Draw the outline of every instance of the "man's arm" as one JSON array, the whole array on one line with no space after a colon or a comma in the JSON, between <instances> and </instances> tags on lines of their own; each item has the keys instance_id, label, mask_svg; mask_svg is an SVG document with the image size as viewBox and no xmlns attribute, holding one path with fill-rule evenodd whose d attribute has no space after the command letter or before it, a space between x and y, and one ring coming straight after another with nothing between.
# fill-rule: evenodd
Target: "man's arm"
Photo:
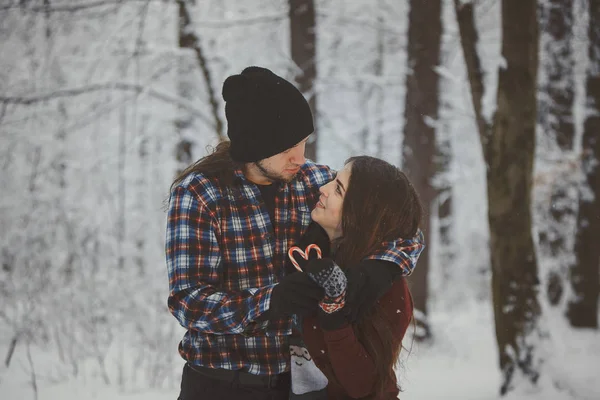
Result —
<instances>
[{"instance_id":1,"label":"man's arm","mask_svg":"<svg viewBox=\"0 0 600 400\"><path fill-rule=\"evenodd\" d=\"M424 236L421 230L419 228L414 238L406 239L399 238L395 240L383 243L379 250L374 254L368 257L366 259L388 261L394 263L401 269L401 276L409 276L413 271L417 264L418 259L425 246Z\"/></svg>"},{"instance_id":2,"label":"man's arm","mask_svg":"<svg viewBox=\"0 0 600 400\"><path fill-rule=\"evenodd\" d=\"M213 334L240 334L259 316L269 308L271 293L274 285L237 291L224 291L217 286L223 277L221 252L217 237L219 226L213 213L188 190L182 187L176 187L171 195L169 204L166 237L166 255L169 279L170 294L168 300L169 310L178 320L183 327Z\"/></svg>"},{"instance_id":3,"label":"man's arm","mask_svg":"<svg viewBox=\"0 0 600 400\"><path fill-rule=\"evenodd\" d=\"M378 299L385 294L396 280L404 276L410 275L416 266L419 257L425 246L423 232L419 229L412 239L400 239L383 243L379 250L356 265L352 266L346 270L348 281L348 286L346 314L350 321L357 321L371 309Z\"/></svg>"}]
</instances>

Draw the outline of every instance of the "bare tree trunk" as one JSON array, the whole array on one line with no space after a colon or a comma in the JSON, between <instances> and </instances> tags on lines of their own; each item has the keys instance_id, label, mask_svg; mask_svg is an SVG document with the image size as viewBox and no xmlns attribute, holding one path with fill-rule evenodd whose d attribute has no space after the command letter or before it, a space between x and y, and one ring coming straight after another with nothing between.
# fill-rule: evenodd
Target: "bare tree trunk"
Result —
<instances>
[{"instance_id":1,"label":"bare tree trunk","mask_svg":"<svg viewBox=\"0 0 600 400\"><path fill-rule=\"evenodd\" d=\"M38 400L38 391L37 376L33 359L31 355L30 343L28 340L26 350L27 359L31 370L30 372L30 376L31 379L30 384L31 384L34 395L34 400Z\"/></svg>"},{"instance_id":2,"label":"bare tree trunk","mask_svg":"<svg viewBox=\"0 0 600 400\"><path fill-rule=\"evenodd\" d=\"M367 106L362 106L358 111L360 119L363 123L360 132L358 145L368 153L369 139L369 110ZM361 99L362 103L366 105L368 102L371 91L366 88L370 83L366 82L362 80L358 80L356 84L357 92Z\"/></svg>"},{"instance_id":3,"label":"bare tree trunk","mask_svg":"<svg viewBox=\"0 0 600 400\"><path fill-rule=\"evenodd\" d=\"M208 99L214 121L214 127L216 135L221 141L226 139L224 132L223 125L219 112L219 103L213 85L212 76L209 69L207 60L204 54L198 35L193 31L193 27L190 10L190 0L177 0L179 11L179 47L191 49L195 54L198 66L201 71L205 81Z\"/></svg>"},{"instance_id":4,"label":"bare tree trunk","mask_svg":"<svg viewBox=\"0 0 600 400\"><path fill-rule=\"evenodd\" d=\"M456 113L453 103L454 101L450 82L442 77L439 87L440 99L439 123L437 124L435 161L436 175L434 180L436 192L436 202L439 242L438 240L437 260L443 260L443 264L437 269L441 272L442 282L451 282L453 263L456 253L455 235L453 231L453 181L450 171L453 158L453 152L450 128L450 116ZM449 47L442 40L441 51L441 65L448 56L454 57L455 47L454 43ZM442 2L442 15L444 15L446 7L451 7L450 3ZM445 25L441 37L447 36L448 30ZM442 284L441 288L448 288L448 285Z\"/></svg>"},{"instance_id":5,"label":"bare tree trunk","mask_svg":"<svg viewBox=\"0 0 600 400\"><path fill-rule=\"evenodd\" d=\"M540 120L542 121L545 134L553 137L559 148L564 151L572 150L575 133L573 117L574 89L574 64L572 44L573 36L573 0L546 0L542 15L542 20L545 35L549 35L545 50L549 56L544 65L547 72L547 81L544 88L548 95L547 101L543 101L541 105L543 108L540 113Z\"/></svg>"},{"instance_id":6,"label":"bare tree trunk","mask_svg":"<svg viewBox=\"0 0 600 400\"><path fill-rule=\"evenodd\" d=\"M138 152L138 163L139 169L135 184L136 188L136 200L135 209L136 223L135 244L136 250L133 262L138 269L138 277L142 277L146 272L147 248L148 229L149 225L148 217L151 211L148 206L149 188L148 179L147 179L149 167L148 155L150 146L148 138L148 124L149 116L145 114L141 116L141 127L138 128L142 138L139 143Z\"/></svg>"},{"instance_id":7,"label":"bare tree trunk","mask_svg":"<svg viewBox=\"0 0 600 400\"><path fill-rule=\"evenodd\" d=\"M540 375L533 337L537 332L538 319L541 313L537 298L539 284L536 257L531 230L531 215L530 211L537 111L538 28L536 0L503 0L502 5L502 55L506 61L506 68L500 68L497 98L497 108L492 135L489 142L487 183L488 191L493 296L500 364L503 374L502 395L513 388L514 374L519 373L534 384Z\"/></svg>"},{"instance_id":8,"label":"bare tree trunk","mask_svg":"<svg viewBox=\"0 0 600 400\"><path fill-rule=\"evenodd\" d=\"M18 341L18 337L14 336L11 340L7 354L5 358L5 360L4 364L7 369L10 365L11 360Z\"/></svg>"},{"instance_id":9,"label":"bare tree trunk","mask_svg":"<svg viewBox=\"0 0 600 400\"><path fill-rule=\"evenodd\" d=\"M148 161L148 143L147 124L148 116L145 114L140 115L138 108L138 99L136 95L133 104L133 124L132 130L136 136L141 135L138 148L138 169L135 184L136 189L134 210L130 218L135 220L135 230L133 233L136 250L133 257L133 262L138 269L138 277L145 275L145 259L147 255L146 242L146 237L148 230L148 219L149 211L147 206L148 202L148 185L147 181ZM137 38L133 55L135 66L135 81L136 85L140 85L141 77L141 59L144 45L143 36L145 32L146 22L148 15L150 2L147 2L141 6L139 17ZM140 127L138 122L141 118L142 126Z\"/></svg>"},{"instance_id":10,"label":"bare tree trunk","mask_svg":"<svg viewBox=\"0 0 600 400\"><path fill-rule=\"evenodd\" d=\"M67 136L67 130L66 128L69 117L64 101L58 100L58 110L60 123L55 135L55 140L58 150L55 160L52 164L55 175L54 176L57 189L61 194L56 200L55 207L58 209L65 208L64 200L66 191L67 183L66 176L68 151L67 153L67 144L71 140ZM65 265L58 267L63 275L66 284L70 284L74 273L74 268L73 264L75 256L74 251L71 247L72 242L69 241L72 239L70 224L66 211L62 211L60 219L53 228L58 230L60 225L65 231L65 235L68 239L69 243L67 251L68 255Z\"/></svg>"},{"instance_id":11,"label":"bare tree trunk","mask_svg":"<svg viewBox=\"0 0 600 400\"><path fill-rule=\"evenodd\" d=\"M567 315L572 326L598 328L598 303L600 287L600 247L599 243L600 233L600 94L600 4L596 1L589 1L589 63L586 82L587 98L587 109L582 142L582 170L585 177L580 189L579 210L575 243L576 264L570 270L570 279L573 292L573 296L569 301Z\"/></svg>"},{"instance_id":12,"label":"bare tree trunk","mask_svg":"<svg viewBox=\"0 0 600 400\"><path fill-rule=\"evenodd\" d=\"M119 110L119 139L118 162L118 209L117 232L117 245L118 269L123 270L125 263L125 254L126 224L126 208L127 188L125 174L127 162L126 158L127 152L126 143L127 145L127 132L128 128L127 119L127 110L125 106Z\"/></svg>"},{"instance_id":13,"label":"bare tree trunk","mask_svg":"<svg viewBox=\"0 0 600 400\"><path fill-rule=\"evenodd\" d=\"M532 225L530 210L537 110L536 92L538 59L538 34L537 5L535 0L502 1L502 55L507 62L499 71L497 106L493 127L486 121L482 113L483 82L481 66L476 48L477 36L474 21L472 4L461 4L455 0L455 4L476 117L487 168L488 215L490 228L492 281L496 334L499 351L499 360L503 375L500 391L504 395L514 387L515 374L520 374L524 381L534 383L538 380L540 372L539 356L535 347L537 339L540 309L537 299L538 288L537 263L531 230Z\"/></svg>"},{"instance_id":14,"label":"bare tree trunk","mask_svg":"<svg viewBox=\"0 0 600 400\"><path fill-rule=\"evenodd\" d=\"M376 112L373 129L374 129L375 154L379 157L383 157L385 143L383 129L383 125L384 117L381 112L384 108L384 89L381 83L378 83L371 86L375 97L375 108ZM378 0L377 5L378 9L377 22L377 57L373 67L374 75L378 78L382 77L384 72L385 54L385 33L384 4L382 0Z\"/></svg>"},{"instance_id":15,"label":"bare tree trunk","mask_svg":"<svg viewBox=\"0 0 600 400\"><path fill-rule=\"evenodd\" d=\"M315 5L313 0L289 0L289 10L291 45L291 53L292 59L299 68L301 72L295 77L300 90L307 98L315 120L315 128L317 125L317 98L314 85L317 76L316 63L316 30ZM317 152L317 138L316 131L306 146L306 157L312 160L316 160Z\"/></svg>"},{"instance_id":16,"label":"bare tree trunk","mask_svg":"<svg viewBox=\"0 0 600 400\"><path fill-rule=\"evenodd\" d=\"M461 0L454 0L455 8L464 57L468 76L476 121L482 143L482 150L487 161L486 147L491 130L491 126L489 122L484 119L482 106L484 90L483 76L483 72L480 59L477 50L477 43L479 39L477 30L475 26L474 10L474 6L472 2L461 4Z\"/></svg>"},{"instance_id":17,"label":"bare tree trunk","mask_svg":"<svg viewBox=\"0 0 600 400\"><path fill-rule=\"evenodd\" d=\"M175 157L177 161L177 167L176 174L178 174L191 164L193 160L193 151L194 145L193 141L186 137L186 131L193 127L193 117L186 109L178 108L175 128L177 133L178 139L175 149ZM179 97L191 102L194 87L191 77L195 69L193 63L185 52L178 57L177 72L177 90ZM187 0L177 0L179 12L178 35L178 40L180 48L188 48L194 50L194 45L197 44L197 38L194 34L190 32L191 26L191 20ZM201 51L195 54L203 55ZM219 126L217 122L215 126Z\"/></svg>"},{"instance_id":18,"label":"bare tree trunk","mask_svg":"<svg viewBox=\"0 0 600 400\"><path fill-rule=\"evenodd\" d=\"M447 133L442 134L438 128L436 135L436 144L435 165L436 173L435 182L437 215L439 227L439 251L437 249L438 259L444 261L442 272L444 279L449 278L451 274L450 266L455 256L455 244L453 240L453 220L452 209L453 205L452 186L452 182L449 176L452 159L452 149L450 135ZM439 128L443 128L445 124L440 124ZM444 106L450 108L450 104Z\"/></svg>"},{"instance_id":19,"label":"bare tree trunk","mask_svg":"<svg viewBox=\"0 0 600 400\"><path fill-rule=\"evenodd\" d=\"M539 117L544 138L550 147L555 148L552 153L555 160L565 160L568 153L572 151L575 133L573 109L574 99L574 62L572 45L573 39L573 0L546 0L542 5L543 54L545 77L539 104L540 108ZM566 224L574 220L576 212L576 201L570 193L574 192L576 184L572 171L567 162L567 170L558 163L557 168L561 168L559 174L563 179L549 179L550 208L544 214L545 223L539 234L541 252L550 256L548 282L546 291L550 304L557 305L561 299L569 265L561 265L571 252Z\"/></svg>"},{"instance_id":20,"label":"bare tree trunk","mask_svg":"<svg viewBox=\"0 0 600 400\"><path fill-rule=\"evenodd\" d=\"M406 84L407 89L406 96L403 153L403 166L421 197L426 213L422 226L425 236L429 236L429 215L435 195L432 179L435 172L434 158L435 152L435 124L438 118L438 84L439 78L435 70L439 63L442 31L441 12L441 0L426 1L410 0L408 39L408 68ZM428 249L420 257L419 266L411 276L413 298L416 309L420 310L426 320L427 311L429 258L428 254L431 250L431 244L429 240ZM416 321L422 324L422 338L430 337L430 330L426 321Z\"/></svg>"}]
</instances>

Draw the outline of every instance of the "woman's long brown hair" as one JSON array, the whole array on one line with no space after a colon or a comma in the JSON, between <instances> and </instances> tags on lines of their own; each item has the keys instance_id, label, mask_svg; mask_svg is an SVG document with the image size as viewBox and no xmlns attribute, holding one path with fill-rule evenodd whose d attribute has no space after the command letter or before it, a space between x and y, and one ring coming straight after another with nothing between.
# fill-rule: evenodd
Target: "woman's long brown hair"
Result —
<instances>
[{"instance_id":1,"label":"woman's long brown hair","mask_svg":"<svg viewBox=\"0 0 600 400\"><path fill-rule=\"evenodd\" d=\"M335 242L335 260L342 268L357 264L369 255L376 253L383 242L403 238L413 238L417 233L423 213L423 207L418 195L406 175L396 167L380 159L367 156L360 156L347 159L346 164L351 163L351 173L342 208L342 227L343 237ZM398 333L391 330L391 324L380 306L376 307L353 326L359 340L375 363L377 378L372 398L378 398L389 384L395 381L394 366L402 347L393 345Z\"/></svg>"}]
</instances>

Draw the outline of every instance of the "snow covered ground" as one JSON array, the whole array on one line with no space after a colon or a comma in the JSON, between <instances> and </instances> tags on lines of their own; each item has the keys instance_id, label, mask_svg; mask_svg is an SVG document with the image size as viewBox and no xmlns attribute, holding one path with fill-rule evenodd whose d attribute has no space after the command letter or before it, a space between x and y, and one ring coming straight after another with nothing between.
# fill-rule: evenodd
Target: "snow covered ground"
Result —
<instances>
[{"instance_id":1,"label":"snow covered ground","mask_svg":"<svg viewBox=\"0 0 600 400\"><path fill-rule=\"evenodd\" d=\"M408 336L404 345L410 349L410 354L405 353L398 374L404 391L399 398L403 400L490 400L499 399L500 374L497 366L491 307L485 302L473 303L459 307L454 311L433 311L431 318L434 328L435 340L429 344L413 342ZM36 370L37 398L31 382L31 370L25 348L19 346L9 369L2 370L0 386L0 399L5 400L75 400L86 399L109 400L175 400L178 394L177 381L182 363L174 353L173 378L168 387L157 389L145 389L137 384L138 389L119 389L118 379L107 385L99 376L82 374L77 378L60 378L62 370L47 370L44 363L53 364L53 359L41 349L31 348L31 354ZM528 391L523 389L510 393L505 400L570 400L574 399L591 400L600 399L600 385L598 369L600 362L600 331L573 331L565 327L557 315L556 320L547 319L552 333L547 341L548 346L552 351L545 365L538 387ZM136 354L131 354L131 362Z\"/></svg>"}]
</instances>

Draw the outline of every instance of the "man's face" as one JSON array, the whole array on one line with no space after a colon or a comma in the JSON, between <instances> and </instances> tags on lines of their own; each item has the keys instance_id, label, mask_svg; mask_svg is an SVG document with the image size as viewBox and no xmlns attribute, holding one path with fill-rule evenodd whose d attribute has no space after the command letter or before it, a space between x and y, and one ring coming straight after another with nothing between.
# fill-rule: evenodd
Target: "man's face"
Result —
<instances>
[{"instance_id":1,"label":"man's face","mask_svg":"<svg viewBox=\"0 0 600 400\"><path fill-rule=\"evenodd\" d=\"M283 152L262 160L255 162L254 164L256 171L261 179L264 183L283 182L289 182L292 180L306 160L304 156L306 143L308 139L308 137L295 146Z\"/></svg>"}]
</instances>

